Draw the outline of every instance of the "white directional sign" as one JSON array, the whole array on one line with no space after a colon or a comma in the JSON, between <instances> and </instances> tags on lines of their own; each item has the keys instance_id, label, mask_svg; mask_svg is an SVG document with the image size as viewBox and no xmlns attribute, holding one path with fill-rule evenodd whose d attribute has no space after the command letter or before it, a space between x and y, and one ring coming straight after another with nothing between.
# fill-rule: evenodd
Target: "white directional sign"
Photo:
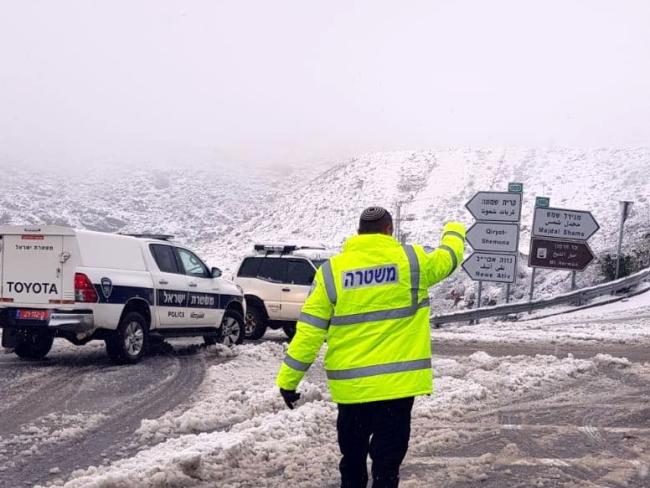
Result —
<instances>
[{"instance_id":1,"label":"white directional sign","mask_svg":"<svg viewBox=\"0 0 650 488\"><path fill-rule=\"evenodd\" d=\"M522 193L504 192L479 192L465 205L476 220L483 221L518 222L520 220L522 199Z\"/></svg>"},{"instance_id":2,"label":"white directional sign","mask_svg":"<svg viewBox=\"0 0 650 488\"><path fill-rule=\"evenodd\" d=\"M555 208L540 208L535 208L532 235L535 237L549 237L554 238L587 241L600 227L590 212Z\"/></svg>"},{"instance_id":3,"label":"white directional sign","mask_svg":"<svg viewBox=\"0 0 650 488\"><path fill-rule=\"evenodd\" d=\"M518 224L493 222L476 222L468 231L466 235L467 241L475 251L504 252L518 252L518 243L519 231Z\"/></svg>"},{"instance_id":4,"label":"white directional sign","mask_svg":"<svg viewBox=\"0 0 650 488\"><path fill-rule=\"evenodd\" d=\"M476 252L463 262L462 267L474 281L487 281L509 283L514 283L516 275L516 263L517 259L516 255Z\"/></svg>"}]
</instances>

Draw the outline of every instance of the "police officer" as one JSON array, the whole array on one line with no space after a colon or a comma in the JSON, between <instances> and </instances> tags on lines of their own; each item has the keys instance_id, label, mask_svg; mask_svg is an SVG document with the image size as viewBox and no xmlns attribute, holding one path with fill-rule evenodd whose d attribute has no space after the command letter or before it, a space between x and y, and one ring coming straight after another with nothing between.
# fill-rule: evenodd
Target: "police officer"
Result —
<instances>
[{"instance_id":1,"label":"police officer","mask_svg":"<svg viewBox=\"0 0 650 488\"><path fill-rule=\"evenodd\" d=\"M338 440L342 456L340 467L342 487L366 487L368 480L366 464L368 453L372 460L373 488L398 487L399 467L407 451L410 434L411 412L415 396L432 394L431 350L428 288L449 276L463 259L465 228L461 223L452 222L445 225L439 246L428 253L419 245L402 245L392 237L393 225L390 213L382 207L370 207L362 213L359 224L359 234L344 242L342 252L324 263L317 271L311 293L302 309L296 332L277 377L277 384L286 403L291 409L300 396L296 389L305 373L316 358L323 343L327 339L327 352L324 360L327 378L333 401L338 404Z\"/></svg>"}]
</instances>

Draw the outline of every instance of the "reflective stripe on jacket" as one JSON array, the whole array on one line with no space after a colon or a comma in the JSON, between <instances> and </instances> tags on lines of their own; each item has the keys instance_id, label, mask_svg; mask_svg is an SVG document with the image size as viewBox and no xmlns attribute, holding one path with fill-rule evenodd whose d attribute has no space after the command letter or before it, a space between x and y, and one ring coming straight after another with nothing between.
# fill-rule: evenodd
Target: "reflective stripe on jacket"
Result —
<instances>
[{"instance_id":1,"label":"reflective stripe on jacket","mask_svg":"<svg viewBox=\"0 0 650 488\"><path fill-rule=\"evenodd\" d=\"M304 304L297 326L297 330L277 378L277 385L288 390L295 390L304 375L317 356L322 343L327 340L325 367L332 398L337 403L359 403L400 398L432 393L432 381L428 288L447 277L457 268L463 257L465 230L461 223L450 223L445 226L440 246L428 253L419 245L401 245L392 237L381 234L365 234L352 237L345 242L342 252L323 264L317 271L312 292Z\"/></svg>"}]
</instances>

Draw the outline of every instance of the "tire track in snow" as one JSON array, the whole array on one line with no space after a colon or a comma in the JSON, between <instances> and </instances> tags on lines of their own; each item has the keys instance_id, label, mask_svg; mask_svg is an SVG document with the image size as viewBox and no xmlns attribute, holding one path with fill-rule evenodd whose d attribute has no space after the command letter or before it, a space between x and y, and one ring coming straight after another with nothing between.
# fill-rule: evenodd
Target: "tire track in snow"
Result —
<instances>
[{"instance_id":1,"label":"tire track in snow","mask_svg":"<svg viewBox=\"0 0 650 488\"><path fill-rule=\"evenodd\" d=\"M186 401L202 382L206 368L206 360L202 350L183 350L172 356L159 356L147 358L140 364L133 366L84 367L81 372L73 367L60 374L74 375L74 377L56 378L23 399L24 405L42 399L42 405L27 410L22 417L23 423L49 411L60 412L63 403L77 411L96 413L100 412L108 416L98 426L92 427L82 434L61 443L42 446L37 455L25 457L0 473L0 486L13 486L46 482L52 478L51 469L57 471L57 475L65 476L75 469L110 461L134 453L139 447L133 435L143 419L156 417ZM86 381L97 386L94 396L80 386ZM111 377L108 383L98 382L95 376L103 372ZM12 421L10 417L5 423L11 429ZM72 398L64 399L72 391Z\"/></svg>"}]
</instances>

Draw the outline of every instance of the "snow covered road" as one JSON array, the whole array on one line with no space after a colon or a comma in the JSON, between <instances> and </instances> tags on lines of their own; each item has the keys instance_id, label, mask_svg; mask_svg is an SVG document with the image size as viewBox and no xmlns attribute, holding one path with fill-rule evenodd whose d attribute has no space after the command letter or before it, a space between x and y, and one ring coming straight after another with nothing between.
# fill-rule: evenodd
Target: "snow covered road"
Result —
<instances>
[{"instance_id":1,"label":"snow covered road","mask_svg":"<svg viewBox=\"0 0 650 488\"><path fill-rule=\"evenodd\" d=\"M650 390L650 365L630 362L600 353L587 359L547 355L528 355L522 345L522 354L499 357L482 351L460 356L438 355L434 361L437 395L416 400L411 447L403 468L403 487L473 487L480 481L482 486L614 486L643 487L647 481L650 424L647 401ZM233 360L210 366L203 383L189 404L185 403L154 420L144 421L138 432L139 453L73 473L68 482L57 482L67 488L106 487L335 487L338 483L335 423L336 408L330 403L319 364L308 375L299 409L286 411L271 382L284 352L283 344L267 342L239 347Z\"/></svg>"},{"instance_id":2,"label":"snow covered road","mask_svg":"<svg viewBox=\"0 0 650 488\"><path fill-rule=\"evenodd\" d=\"M0 486L28 485L46 481L59 472L68 473L77 468L117 459L136 451L140 447L134 434L143 419L157 417L185 400L201 384L206 367L205 352L195 346L177 348L174 352L153 356L136 366L120 367L109 363L99 342L79 349L58 341L47 360L38 362L24 362L11 355L0 356L0 369L3 377L0 392Z\"/></svg>"},{"instance_id":3,"label":"snow covered road","mask_svg":"<svg viewBox=\"0 0 650 488\"><path fill-rule=\"evenodd\" d=\"M330 401L320 360L312 367L300 389L303 395L296 410L288 411L274 388L274 378L287 346L281 335L271 333L269 339L234 348L175 345L174 352L150 357L136 367L111 367L98 346L57 349L48 361L27 364L10 356L0 357L3 387L0 393L0 486L50 485L64 488L263 487L337 487L339 482L335 424L336 408ZM650 485L650 329L648 296L632 301L568 315L515 323L485 322L473 327L458 326L432 331L436 395L416 399L410 449L403 466L402 485L407 488L452 487L613 487L644 488Z\"/></svg>"}]
</instances>

